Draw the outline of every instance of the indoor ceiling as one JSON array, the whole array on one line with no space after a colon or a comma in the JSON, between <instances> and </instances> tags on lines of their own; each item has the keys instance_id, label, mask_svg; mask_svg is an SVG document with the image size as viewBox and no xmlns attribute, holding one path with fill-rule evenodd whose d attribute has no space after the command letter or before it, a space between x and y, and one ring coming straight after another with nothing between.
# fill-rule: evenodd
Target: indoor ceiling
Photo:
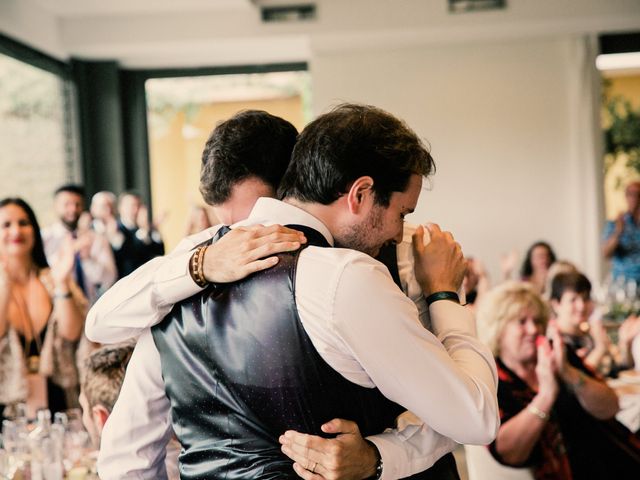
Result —
<instances>
[{"instance_id":1,"label":"indoor ceiling","mask_svg":"<svg viewBox=\"0 0 640 480\"><path fill-rule=\"evenodd\" d=\"M59 17L78 17L102 15L119 15L167 12L238 10L253 8L252 2L248 0L107 0L33 0L45 10Z\"/></svg>"},{"instance_id":2,"label":"indoor ceiling","mask_svg":"<svg viewBox=\"0 0 640 480\"><path fill-rule=\"evenodd\" d=\"M0 0L0 32L31 45L61 59L75 58L117 61L127 68L168 68L309 61L316 55L333 52L419 47L429 44L466 44L513 41L536 37L554 37L635 30L640 29L640 0L506 0L507 7L501 10L451 14L446 0ZM299 5L304 3L317 5L317 19L266 24L261 17L261 6Z\"/></svg>"}]
</instances>

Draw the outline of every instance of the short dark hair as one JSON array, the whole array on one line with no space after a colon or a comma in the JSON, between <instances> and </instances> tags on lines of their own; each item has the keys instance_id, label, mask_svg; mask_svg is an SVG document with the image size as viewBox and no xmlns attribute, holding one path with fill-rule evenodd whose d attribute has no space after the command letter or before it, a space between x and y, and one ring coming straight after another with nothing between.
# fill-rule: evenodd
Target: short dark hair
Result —
<instances>
[{"instance_id":1,"label":"short dark hair","mask_svg":"<svg viewBox=\"0 0 640 480\"><path fill-rule=\"evenodd\" d=\"M532 254L534 249L538 247L542 247L546 248L549 254L550 258L550 265L556 261L556 257L555 253L550 244L544 241L538 241L531 245L528 249L520 271L521 277L522 279L526 279L530 277L533 273L533 267L531 261Z\"/></svg>"},{"instance_id":2,"label":"short dark hair","mask_svg":"<svg viewBox=\"0 0 640 480\"><path fill-rule=\"evenodd\" d=\"M347 191L351 183L361 176L371 176L374 182L373 189L377 203L387 207L392 193L405 191L412 173L426 176L435 172L435 164L427 148L415 133L405 123L384 110L369 105L343 104L326 114L322 115L308 125L300 135L293 152L291 162L280 185L279 196L293 198L301 201L325 204L331 204Z\"/></svg>"},{"instance_id":3,"label":"short dark hair","mask_svg":"<svg viewBox=\"0 0 640 480\"><path fill-rule=\"evenodd\" d=\"M75 194L80 196L84 198L85 194L85 190L83 186L76 184L66 184L57 188L54 193L54 197L58 195L59 193L63 192L67 192Z\"/></svg>"},{"instance_id":4,"label":"short dark hair","mask_svg":"<svg viewBox=\"0 0 640 480\"><path fill-rule=\"evenodd\" d=\"M579 294L586 293L590 295L592 287L591 283L584 274L577 272L572 272L570 273L563 273L556 275L552 282L550 298L559 301L561 300L563 294L567 291L575 292Z\"/></svg>"},{"instance_id":5,"label":"short dark hair","mask_svg":"<svg viewBox=\"0 0 640 480\"><path fill-rule=\"evenodd\" d=\"M31 258L35 265L40 269L47 268L48 264L45 253L41 233L40 227L34 212L27 202L18 197L8 197L0 200L0 209L8 205L15 205L23 209L27 216L34 230L34 245L31 254Z\"/></svg>"},{"instance_id":6,"label":"short dark hair","mask_svg":"<svg viewBox=\"0 0 640 480\"><path fill-rule=\"evenodd\" d=\"M90 407L101 405L111 412L119 395L124 379L126 368L135 346L130 343L102 347L91 354L85 361L85 372L82 384L82 390Z\"/></svg>"},{"instance_id":7,"label":"short dark hair","mask_svg":"<svg viewBox=\"0 0 640 480\"><path fill-rule=\"evenodd\" d=\"M233 186L244 179L254 176L276 189L289 163L298 132L291 123L281 118L259 110L247 110L238 113L215 127L203 150L200 180L200 191L206 203L212 205L221 204L229 199Z\"/></svg>"}]
</instances>

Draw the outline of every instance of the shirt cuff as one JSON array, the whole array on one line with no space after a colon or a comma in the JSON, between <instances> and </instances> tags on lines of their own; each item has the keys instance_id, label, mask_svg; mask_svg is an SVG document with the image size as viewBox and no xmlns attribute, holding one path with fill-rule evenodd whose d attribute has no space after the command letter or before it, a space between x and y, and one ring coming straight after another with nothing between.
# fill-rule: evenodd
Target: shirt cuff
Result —
<instances>
[{"instance_id":1,"label":"shirt cuff","mask_svg":"<svg viewBox=\"0 0 640 480\"><path fill-rule=\"evenodd\" d=\"M191 250L165 258L165 261L155 274L154 289L155 296L160 304L175 304L204 290L196 284L189 272L189 261L193 253Z\"/></svg>"},{"instance_id":2,"label":"shirt cuff","mask_svg":"<svg viewBox=\"0 0 640 480\"><path fill-rule=\"evenodd\" d=\"M427 452L424 446L411 445L412 441L420 443L417 438L413 439L411 437L425 434L423 428L430 428L413 425L402 431L388 429L382 433L365 438L376 446L382 459L383 469L381 480L392 480L400 478L406 478L431 468L440 458L454 449L457 444L453 440L443 437L438 442L429 442Z\"/></svg>"},{"instance_id":3,"label":"shirt cuff","mask_svg":"<svg viewBox=\"0 0 640 480\"><path fill-rule=\"evenodd\" d=\"M476 325L471 311L465 307L456 303L448 301L438 301L433 303L429 307L429 311L433 333L440 338L450 333L464 333L477 337Z\"/></svg>"}]
</instances>

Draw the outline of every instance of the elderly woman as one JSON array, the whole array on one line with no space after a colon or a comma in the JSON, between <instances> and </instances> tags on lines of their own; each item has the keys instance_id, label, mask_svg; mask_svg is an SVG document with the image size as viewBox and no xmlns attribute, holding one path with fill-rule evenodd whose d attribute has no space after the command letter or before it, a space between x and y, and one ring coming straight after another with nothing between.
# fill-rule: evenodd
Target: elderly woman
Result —
<instances>
[{"instance_id":1,"label":"elderly woman","mask_svg":"<svg viewBox=\"0 0 640 480\"><path fill-rule=\"evenodd\" d=\"M28 413L33 417L36 409L46 407L55 412L77 405L78 385L78 375L75 363L75 347L82 334L86 301L78 288L71 279L74 257L71 241L57 262L55 269L48 269L38 224L32 209L20 198L7 198L0 201L0 417L4 418L17 402L26 402Z\"/></svg>"},{"instance_id":2,"label":"elderly woman","mask_svg":"<svg viewBox=\"0 0 640 480\"><path fill-rule=\"evenodd\" d=\"M552 479L637 478L640 471L640 441L613 419L618 410L618 402L615 393L582 364L579 358L566 351L559 333L553 325L549 329L551 341L543 337L548 317L546 306L530 284L510 282L498 287L488 294L478 311L478 329L495 354L499 377L498 398L502 423L496 439L489 447L492 454L500 463L516 467L530 467L536 479Z\"/></svg>"}]
</instances>

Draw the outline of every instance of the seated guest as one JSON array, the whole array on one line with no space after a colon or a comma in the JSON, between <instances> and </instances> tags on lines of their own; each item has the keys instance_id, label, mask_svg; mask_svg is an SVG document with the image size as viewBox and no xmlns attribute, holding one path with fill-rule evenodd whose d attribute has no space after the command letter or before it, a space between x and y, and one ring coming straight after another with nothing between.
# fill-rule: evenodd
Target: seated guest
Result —
<instances>
[{"instance_id":1,"label":"seated guest","mask_svg":"<svg viewBox=\"0 0 640 480\"><path fill-rule=\"evenodd\" d=\"M640 331L640 321L635 317L630 317L620 326L618 334L618 351L612 348L611 343L599 318L589 323L589 318L593 311L593 304L591 298L591 282L582 274L577 272L558 274L551 283L550 303L556 317L557 326L562 336L565 345L581 358L584 364L593 369L608 374L616 375L619 370L628 368L633 365L631 358L631 343Z\"/></svg>"},{"instance_id":2,"label":"seated guest","mask_svg":"<svg viewBox=\"0 0 640 480\"><path fill-rule=\"evenodd\" d=\"M531 468L536 479L552 479L637 478L640 467L640 441L623 426L613 419L618 410L618 401L615 393L586 367L578 357L564 347L561 335L553 325L549 329L551 340L543 337L548 317L546 305L529 284L508 282L488 293L478 312L479 331L495 353L499 375L498 399L502 423L496 439L489 447L491 454L500 462L510 466Z\"/></svg>"},{"instance_id":3,"label":"seated guest","mask_svg":"<svg viewBox=\"0 0 640 480\"><path fill-rule=\"evenodd\" d=\"M24 200L17 198L6 198L0 201L0 417L11 416L16 402L27 402L27 414L33 417L38 408L48 408L53 412L61 411L76 405L78 390L78 374L75 363L76 344L82 333L87 301L73 280L74 248L71 238L61 247L54 268L50 269L46 259L40 229L34 213Z\"/></svg>"},{"instance_id":4,"label":"seated guest","mask_svg":"<svg viewBox=\"0 0 640 480\"><path fill-rule=\"evenodd\" d=\"M543 241L538 241L531 246L527 252L520 271L520 280L531 283L537 293L543 293L546 283L547 276L549 268L556 260L556 256L553 250L549 244Z\"/></svg>"},{"instance_id":5,"label":"seated guest","mask_svg":"<svg viewBox=\"0 0 640 480\"><path fill-rule=\"evenodd\" d=\"M118 228L121 235L119 239L111 242L115 255L119 278L124 277L152 258L164 254L164 245L159 233L150 223L146 207L142 204L140 196L132 192L125 192L120 195L118 206L119 219Z\"/></svg>"},{"instance_id":6,"label":"seated guest","mask_svg":"<svg viewBox=\"0 0 640 480\"><path fill-rule=\"evenodd\" d=\"M83 411L83 423L89 434L95 448L99 448L103 428L115 404L120 392L128 363L134 348L132 342L102 347L90 355L85 362L85 372L80 394L79 401ZM180 447L177 441L168 442L165 463L168 479L178 479L177 459Z\"/></svg>"},{"instance_id":7,"label":"seated guest","mask_svg":"<svg viewBox=\"0 0 640 480\"><path fill-rule=\"evenodd\" d=\"M578 271L577 267L571 262L566 260L556 260L551 266L548 271L547 276L545 288L544 287L543 299L548 303L550 299L552 283L556 276L566 273L577 273ZM550 310L550 321L554 318L553 316L554 312Z\"/></svg>"}]
</instances>

